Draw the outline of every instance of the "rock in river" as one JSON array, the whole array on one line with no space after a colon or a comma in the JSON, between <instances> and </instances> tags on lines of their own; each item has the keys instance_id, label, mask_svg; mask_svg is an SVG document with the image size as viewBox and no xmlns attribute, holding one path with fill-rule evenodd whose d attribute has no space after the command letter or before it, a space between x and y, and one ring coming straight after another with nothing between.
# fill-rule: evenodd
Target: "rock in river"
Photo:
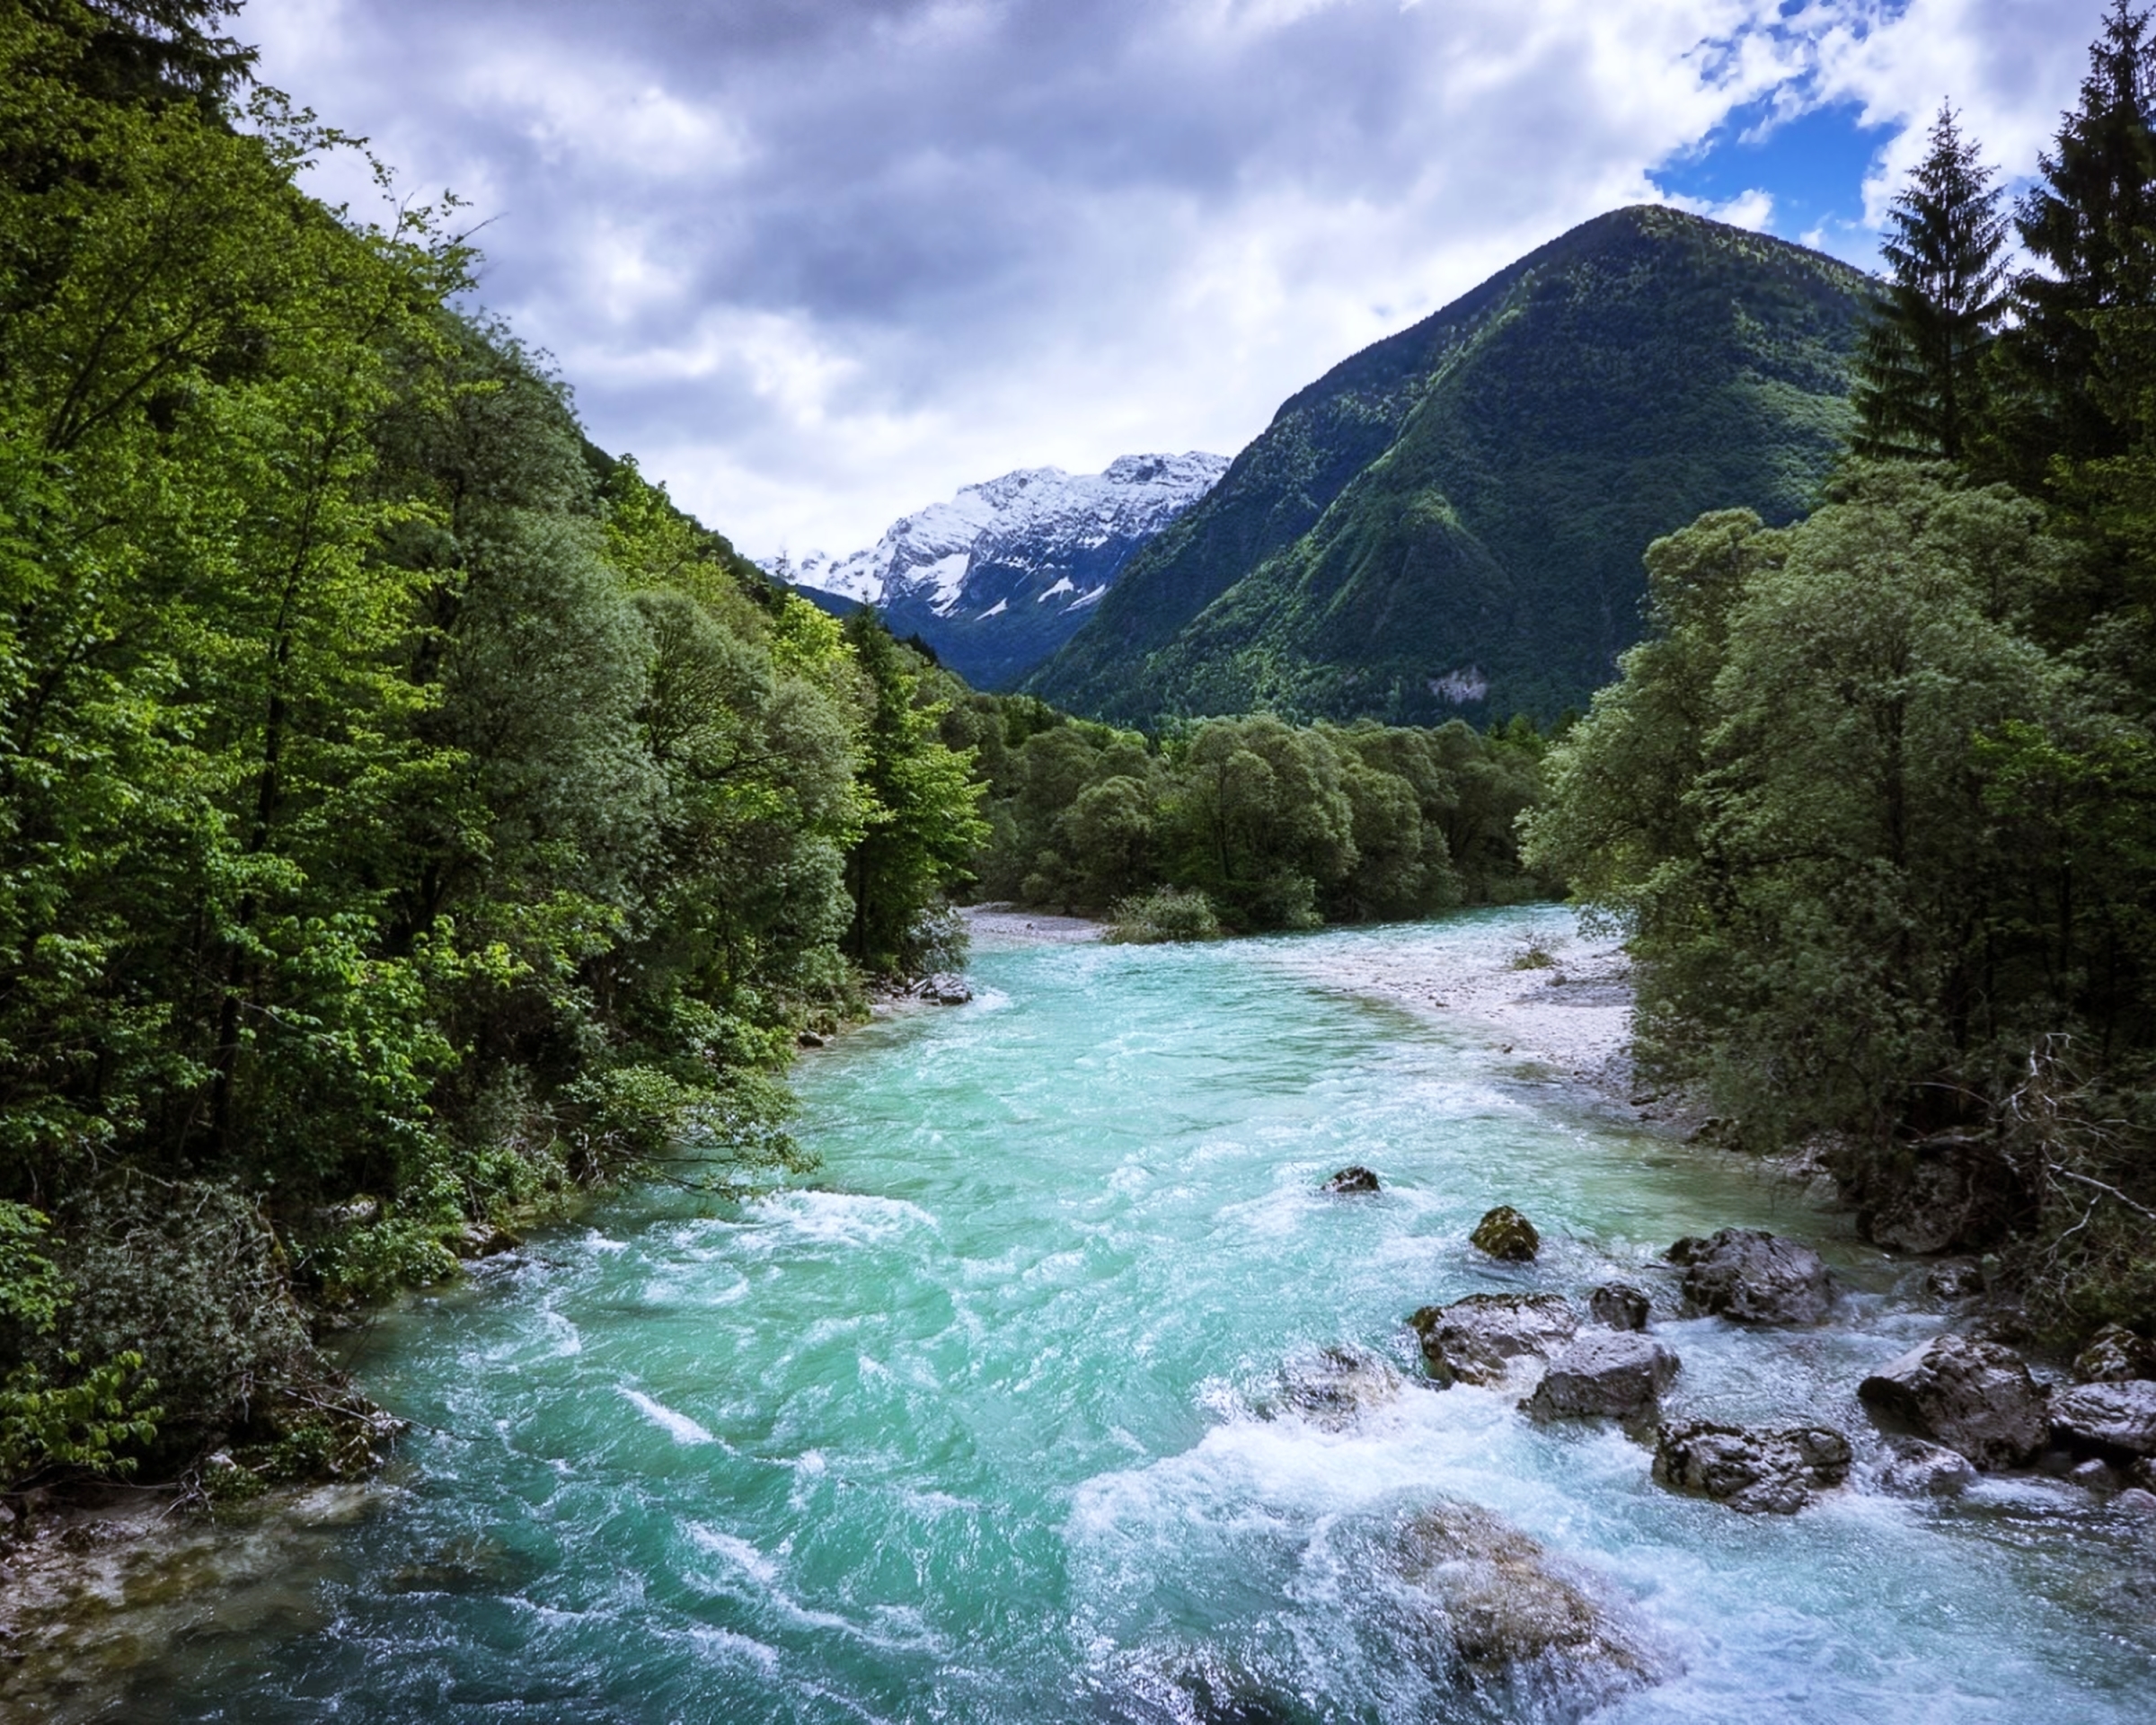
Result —
<instances>
[{"instance_id":1,"label":"rock in river","mask_svg":"<svg viewBox=\"0 0 2156 1725\"><path fill-rule=\"evenodd\" d=\"M1339 1431L1352 1424L1365 1411L1398 1397L1402 1386L1402 1376L1390 1363L1374 1354L1351 1347L1331 1347L1290 1359L1282 1369L1279 1405L1323 1430Z\"/></svg>"},{"instance_id":2,"label":"rock in river","mask_svg":"<svg viewBox=\"0 0 2156 1725\"><path fill-rule=\"evenodd\" d=\"M1447 1501L1418 1513L1401 1533L1398 1555L1402 1576L1436 1597L1450 1647L1471 1678L1503 1678L1530 1673L1560 1689L1584 1712L1660 1674L1648 1652L1582 1586L1557 1572L1542 1546L1510 1523L1478 1506Z\"/></svg>"},{"instance_id":3,"label":"rock in river","mask_svg":"<svg viewBox=\"0 0 2156 1725\"><path fill-rule=\"evenodd\" d=\"M2073 1361L2076 1378L2084 1383L2121 1382L2156 1377L2156 1346L2121 1324L2110 1323L2097 1331Z\"/></svg>"},{"instance_id":4,"label":"rock in river","mask_svg":"<svg viewBox=\"0 0 2156 1725\"><path fill-rule=\"evenodd\" d=\"M1505 1261L1521 1262L1533 1261L1539 1252L1539 1234L1530 1220L1512 1207L1501 1205L1486 1213L1470 1235L1470 1243L1489 1256Z\"/></svg>"},{"instance_id":5,"label":"rock in river","mask_svg":"<svg viewBox=\"0 0 2156 1725\"><path fill-rule=\"evenodd\" d=\"M1892 1445L1891 1457L1878 1473L1878 1489L1888 1495L1909 1498L1956 1496L1975 1481L1975 1472L1968 1459L1950 1448L1917 1439L1903 1438Z\"/></svg>"},{"instance_id":6,"label":"rock in river","mask_svg":"<svg viewBox=\"0 0 2156 1725\"><path fill-rule=\"evenodd\" d=\"M2156 1381L2142 1380L2083 1384L2053 1392L2047 1411L2052 1432L2063 1446L2081 1455L2125 1463L2156 1455Z\"/></svg>"},{"instance_id":7,"label":"rock in river","mask_svg":"<svg viewBox=\"0 0 2156 1725\"><path fill-rule=\"evenodd\" d=\"M1337 1172L1325 1181L1321 1190L1330 1195L1356 1195L1374 1193L1380 1190L1379 1178L1374 1171L1360 1165L1350 1165Z\"/></svg>"},{"instance_id":8,"label":"rock in river","mask_svg":"<svg viewBox=\"0 0 2156 1725\"><path fill-rule=\"evenodd\" d=\"M1828 1317L1833 1296L1826 1269L1816 1252L1798 1242L1757 1230L1730 1228L1705 1239L1692 1237L1677 1241L1666 1255L1670 1261L1686 1268L1682 1287L1687 1303L1701 1311L1751 1324L1816 1324Z\"/></svg>"},{"instance_id":9,"label":"rock in river","mask_svg":"<svg viewBox=\"0 0 2156 1725\"><path fill-rule=\"evenodd\" d=\"M1852 1462L1850 1446L1844 1435L1824 1426L1773 1429L1744 1429L1701 1421L1666 1423L1658 1429L1653 1476L1674 1491L1711 1498L1744 1513L1794 1514L1823 1490L1842 1484Z\"/></svg>"},{"instance_id":10,"label":"rock in river","mask_svg":"<svg viewBox=\"0 0 2156 1725\"><path fill-rule=\"evenodd\" d=\"M1477 1294L1446 1305L1422 1307L1407 1321L1418 1333L1425 1359L1432 1376L1445 1385L1458 1380L1483 1385L1502 1381L1515 1358L1545 1357L1571 1338L1577 1329L1577 1314L1562 1296L1547 1294Z\"/></svg>"},{"instance_id":11,"label":"rock in river","mask_svg":"<svg viewBox=\"0 0 2156 1725\"><path fill-rule=\"evenodd\" d=\"M1648 1295L1628 1283L1614 1282L1595 1287L1588 1296L1590 1320L1595 1323L1617 1331L1644 1331L1647 1327L1650 1306Z\"/></svg>"},{"instance_id":12,"label":"rock in river","mask_svg":"<svg viewBox=\"0 0 2156 1725\"><path fill-rule=\"evenodd\" d=\"M1624 1421L1652 1420L1658 1410L1660 1396L1679 1373L1679 1357L1658 1342L1637 1331L1595 1329L1583 1331L1552 1358L1546 1374L1521 1408L1537 1421L1566 1418L1610 1418Z\"/></svg>"},{"instance_id":13,"label":"rock in river","mask_svg":"<svg viewBox=\"0 0 2156 1725\"><path fill-rule=\"evenodd\" d=\"M2003 1346L1949 1333L1939 1336L1884 1365L1860 1383L1858 1394L1875 1413L1954 1449L1984 1470L2025 1465L2043 1449L2049 1431L2044 1396L2019 1357Z\"/></svg>"}]
</instances>

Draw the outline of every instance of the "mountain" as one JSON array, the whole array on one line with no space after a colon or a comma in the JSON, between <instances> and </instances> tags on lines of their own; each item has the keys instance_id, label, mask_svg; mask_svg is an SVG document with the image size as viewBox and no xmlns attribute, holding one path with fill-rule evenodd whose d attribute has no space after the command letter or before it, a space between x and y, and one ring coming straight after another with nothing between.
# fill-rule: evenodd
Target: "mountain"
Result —
<instances>
[{"instance_id":1,"label":"mountain","mask_svg":"<svg viewBox=\"0 0 2156 1725\"><path fill-rule=\"evenodd\" d=\"M1644 547L1709 509L1747 506L1777 524L1799 514L1836 456L1849 421L1849 365L1869 294L1869 279L1836 261L1781 241L1659 207L1636 207L1599 217L1534 252L1424 321L1356 354L1289 400L1205 499L1138 553L1078 633L1023 686L1072 710L1126 721L1267 708L1301 717L1372 714L1400 723L1583 707L1640 632Z\"/></svg>"},{"instance_id":2,"label":"mountain","mask_svg":"<svg viewBox=\"0 0 2156 1725\"><path fill-rule=\"evenodd\" d=\"M950 668L978 688L1005 688L1047 657L1080 627L1135 552L1211 489L1229 465L1220 456L1189 453L1121 456L1100 474L1072 475L1054 467L1020 471L960 491L955 498L900 519L871 548L836 561L815 552L796 562L782 556L766 565L771 574L818 599L877 605L895 634L920 636Z\"/></svg>"}]
</instances>

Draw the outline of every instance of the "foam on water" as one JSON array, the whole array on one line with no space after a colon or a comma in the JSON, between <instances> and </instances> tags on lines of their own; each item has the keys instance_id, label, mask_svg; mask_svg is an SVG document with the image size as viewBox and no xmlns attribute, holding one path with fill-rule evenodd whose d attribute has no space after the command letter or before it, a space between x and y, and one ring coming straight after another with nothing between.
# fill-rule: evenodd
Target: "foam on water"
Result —
<instances>
[{"instance_id":1,"label":"foam on water","mask_svg":"<svg viewBox=\"0 0 2156 1725\"><path fill-rule=\"evenodd\" d=\"M802 1136L825 1159L812 1181L734 1210L662 1190L628 1196L496 1275L384 1317L355 1365L371 1389L416 1420L398 1495L285 1579L307 1607L114 1670L92 1703L80 1661L66 1673L85 1719L410 1720L1138 1722L1223 1717L1372 1721L1602 1719L1631 1725L1991 1720L2116 1725L2156 1715L2156 1562L2148 1532L2053 1482L1992 1482L1944 1505L1842 1494L1793 1519L1749 1520L1654 1486L1647 1452L1613 1429L1532 1426L1509 1389L1426 1388L1405 1313L1481 1288L1583 1290L1619 1274L1656 1294L1660 1333L1684 1358L1672 1411L1751 1420L1827 1420L1857 1438L1861 1477L1879 1454L1851 1387L1865 1370L1944 1323L1914 1278L1733 1159L1624 1129L1488 1045L1286 978L1277 942L1185 949L1067 946L985 951L974 1004L877 1023L804 1063ZM1480 1504L1524 1528L1649 1650L1658 1681L1624 1693L1463 1682L1444 1655L1436 1601L1391 1556L1406 1521L1442 1499ZM1770 1225L1818 1241L1847 1289L1834 1329L1772 1333L1675 1317L1668 1241L1727 1225ZM1294 1361L1347 1344L1389 1363L1400 1383L1346 1420L1300 1418L1279 1392ZM1499 1200L1525 1208L1546 1242L1533 1266L1495 1267L1462 1243L1477 1216ZM1397 933L1440 977L1450 951L1500 950L1535 913L1509 912ZM1348 1161L1380 1171L1378 1196L1336 1200L1314 1188ZM1393 934L1312 936L1300 953Z\"/></svg>"}]
</instances>

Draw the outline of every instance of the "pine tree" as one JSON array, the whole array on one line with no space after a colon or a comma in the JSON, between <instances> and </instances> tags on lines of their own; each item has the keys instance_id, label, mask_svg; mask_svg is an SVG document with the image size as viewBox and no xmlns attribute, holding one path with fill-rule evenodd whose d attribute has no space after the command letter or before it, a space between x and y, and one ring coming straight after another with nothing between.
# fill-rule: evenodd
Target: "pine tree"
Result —
<instances>
[{"instance_id":1,"label":"pine tree","mask_svg":"<svg viewBox=\"0 0 2156 1725\"><path fill-rule=\"evenodd\" d=\"M1982 415L1983 388L1979 362L1991 344L2005 303L2003 251L2008 226L1992 170L1978 160L1978 145L1960 133L1951 109L1943 105L1931 132L1929 152L1893 205L1889 234L1881 248L1892 273L1886 291L1877 303L1859 355L1854 449L1862 456L1961 458Z\"/></svg>"},{"instance_id":2,"label":"pine tree","mask_svg":"<svg viewBox=\"0 0 2156 1725\"><path fill-rule=\"evenodd\" d=\"M2099 391L2100 314L2147 306L2156 300L2156 52L2149 13L2116 0L2093 45L2079 107L2064 115L2054 150L2040 156L2040 180L2020 201L2015 218L2024 244L2039 267L2019 274L2013 286L2019 323L2000 340L1998 464L2001 473L2031 489L2041 485L2053 458L2074 464L2121 455L2129 438Z\"/></svg>"}]
</instances>

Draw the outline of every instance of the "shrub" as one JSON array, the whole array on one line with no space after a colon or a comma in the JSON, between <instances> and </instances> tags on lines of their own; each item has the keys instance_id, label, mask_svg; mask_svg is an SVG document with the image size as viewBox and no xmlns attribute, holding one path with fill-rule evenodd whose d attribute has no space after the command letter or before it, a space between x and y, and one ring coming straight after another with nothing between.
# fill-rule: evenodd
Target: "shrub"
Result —
<instances>
[{"instance_id":1,"label":"shrub","mask_svg":"<svg viewBox=\"0 0 2156 1725\"><path fill-rule=\"evenodd\" d=\"M1223 932L1212 902L1203 891L1162 888L1149 893L1125 898L1115 903L1105 940L1120 943L1152 943L1218 939Z\"/></svg>"}]
</instances>

